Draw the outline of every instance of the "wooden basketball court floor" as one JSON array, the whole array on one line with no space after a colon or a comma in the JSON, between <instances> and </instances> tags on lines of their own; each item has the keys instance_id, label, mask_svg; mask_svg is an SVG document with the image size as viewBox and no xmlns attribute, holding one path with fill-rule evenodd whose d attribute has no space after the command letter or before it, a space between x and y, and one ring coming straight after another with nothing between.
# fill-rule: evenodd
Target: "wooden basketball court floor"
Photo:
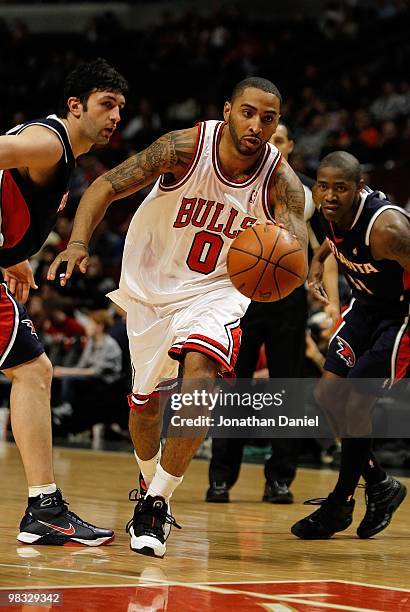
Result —
<instances>
[{"instance_id":1,"label":"wooden basketball court floor","mask_svg":"<svg viewBox=\"0 0 410 612\"><path fill-rule=\"evenodd\" d=\"M261 465L244 465L239 482L231 493L232 503L223 505L204 503L204 496L207 486L207 462L194 459L182 485L173 497L173 513L184 529L173 530L168 541L166 557L162 560L137 555L129 549L129 538L123 528L132 514L133 504L128 501L128 492L136 481L137 469L132 454L55 448L55 465L58 482L73 511L89 521L116 529L116 540L111 544L101 548L78 547L53 547L22 545L15 538L19 521L25 509L26 487L18 452L12 443L0 442L2 488L0 522L0 610L48 610L136 611L201 612L233 610L240 612L269 610L279 612L294 610L308 612L323 610L376 611L410 611L409 525L410 521L410 502L406 499L388 529L373 539L360 541L354 531L364 512L363 490L358 490L354 525L348 530L328 541L300 541L288 531L292 523L315 508L301 505L304 499L326 495L335 481L335 473L329 470L300 469L293 488L297 501L292 505L283 506L262 503L263 471ZM53 606L48 599L43 606L32 605L35 594L55 595ZM16 593L26 597L22 603L16 602Z\"/></svg>"}]
</instances>

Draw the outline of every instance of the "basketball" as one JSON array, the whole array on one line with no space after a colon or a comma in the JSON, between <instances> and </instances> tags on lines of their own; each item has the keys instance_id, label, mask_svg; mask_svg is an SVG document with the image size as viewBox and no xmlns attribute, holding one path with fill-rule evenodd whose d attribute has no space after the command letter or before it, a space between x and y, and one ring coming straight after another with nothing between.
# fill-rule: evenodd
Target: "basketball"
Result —
<instances>
[{"instance_id":1,"label":"basketball","mask_svg":"<svg viewBox=\"0 0 410 612\"><path fill-rule=\"evenodd\" d=\"M282 299L303 283L305 276L305 255L299 243L287 230L276 225L257 225L246 230L239 234L233 242L228 252L227 263L228 274L233 284L242 294L255 301L270 302Z\"/></svg>"}]
</instances>

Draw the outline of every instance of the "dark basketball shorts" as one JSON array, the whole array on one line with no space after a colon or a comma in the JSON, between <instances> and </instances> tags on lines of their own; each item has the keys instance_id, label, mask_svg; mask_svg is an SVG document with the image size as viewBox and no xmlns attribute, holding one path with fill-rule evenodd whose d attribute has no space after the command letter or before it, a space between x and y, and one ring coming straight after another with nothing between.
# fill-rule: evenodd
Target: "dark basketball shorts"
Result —
<instances>
[{"instance_id":1,"label":"dark basketball shorts","mask_svg":"<svg viewBox=\"0 0 410 612\"><path fill-rule=\"evenodd\" d=\"M368 379L379 379L374 388L388 387L400 380L409 377L410 371L410 339L409 314L392 318L386 318L386 312L382 313L375 312L353 299L349 306L342 315L342 321L330 340L325 365L326 370L344 378L357 379L356 384L360 387L359 380Z\"/></svg>"},{"instance_id":2,"label":"dark basketball shorts","mask_svg":"<svg viewBox=\"0 0 410 612\"><path fill-rule=\"evenodd\" d=\"M30 361L42 354L44 349L36 333L32 322L29 318L25 307L17 302L7 288L6 283L0 284L0 369L2 370L17 366Z\"/></svg>"}]
</instances>

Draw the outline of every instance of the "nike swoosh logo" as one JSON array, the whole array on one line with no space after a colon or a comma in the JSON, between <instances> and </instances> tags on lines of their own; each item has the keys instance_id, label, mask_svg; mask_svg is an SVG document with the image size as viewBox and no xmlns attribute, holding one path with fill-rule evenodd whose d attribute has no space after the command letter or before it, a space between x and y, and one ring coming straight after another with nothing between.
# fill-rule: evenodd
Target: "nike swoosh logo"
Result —
<instances>
[{"instance_id":1,"label":"nike swoosh logo","mask_svg":"<svg viewBox=\"0 0 410 612\"><path fill-rule=\"evenodd\" d=\"M38 521L42 524L62 533L65 535L74 535L75 533L75 529L70 522L69 527L70 528L65 528L51 524L42 521Z\"/></svg>"}]
</instances>

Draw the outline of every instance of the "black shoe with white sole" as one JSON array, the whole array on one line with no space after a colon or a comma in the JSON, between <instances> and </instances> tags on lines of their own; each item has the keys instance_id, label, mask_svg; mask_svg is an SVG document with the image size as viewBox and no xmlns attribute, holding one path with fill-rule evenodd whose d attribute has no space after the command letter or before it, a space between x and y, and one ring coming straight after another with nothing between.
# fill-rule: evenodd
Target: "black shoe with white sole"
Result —
<instances>
[{"instance_id":1,"label":"black shoe with white sole","mask_svg":"<svg viewBox=\"0 0 410 612\"><path fill-rule=\"evenodd\" d=\"M16 538L21 542L27 544L69 546L98 546L106 544L114 540L114 531L99 528L83 520L74 513L68 510L68 505L63 498L61 492L58 488L54 493L41 495L33 500L27 508L24 516L20 524L20 532Z\"/></svg>"},{"instance_id":2,"label":"black shoe with white sole","mask_svg":"<svg viewBox=\"0 0 410 612\"><path fill-rule=\"evenodd\" d=\"M147 495L138 499L135 508L133 517L126 526L126 530L131 536L130 548L135 552L144 555L155 557L163 558L166 550L166 540L169 534L166 533L168 525L181 529L172 516L168 512L168 505L164 498L159 496L154 497Z\"/></svg>"}]
</instances>

